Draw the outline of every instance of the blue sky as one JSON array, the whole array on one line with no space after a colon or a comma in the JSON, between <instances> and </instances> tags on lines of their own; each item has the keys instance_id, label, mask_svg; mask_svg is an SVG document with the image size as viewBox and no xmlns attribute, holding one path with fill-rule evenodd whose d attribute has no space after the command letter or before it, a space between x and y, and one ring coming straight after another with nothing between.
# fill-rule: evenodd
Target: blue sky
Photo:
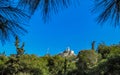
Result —
<instances>
[{"instance_id":1,"label":"blue sky","mask_svg":"<svg viewBox=\"0 0 120 75\"><path fill-rule=\"evenodd\" d=\"M114 44L118 43L120 40L120 28L114 28L114 27L107 24L103 26L100 25L96 23L94 14L91 14L92 2L91 4L90 0L81 0L81 2L79 6L75 7L71 7L67 9L63 9L63 11L61 11L56 15L52 15L51 19L50 19L49 23L45 24L43 22L41 19L41 16L39 11L36 11L36 12L31 19L29 25L29 27L27 27L28 33L24 35L26 36L21 36L21 42L25 41L25 53L30 54L35 54L41 56L46 54L48 49L50 50L48 52L53 55L61 52L65 50L68 46L73 50L74 50L76 54L81 50L87 49L91 49L91 42L95 40L97 45L102 42L104 41L107 45ZM11 42L7 42L4 46L0 45L0 52L1 52L5 51L7 55L11 54L16 53L14 46L14 42L12 40Z\"/></svg>"}]
</instances>

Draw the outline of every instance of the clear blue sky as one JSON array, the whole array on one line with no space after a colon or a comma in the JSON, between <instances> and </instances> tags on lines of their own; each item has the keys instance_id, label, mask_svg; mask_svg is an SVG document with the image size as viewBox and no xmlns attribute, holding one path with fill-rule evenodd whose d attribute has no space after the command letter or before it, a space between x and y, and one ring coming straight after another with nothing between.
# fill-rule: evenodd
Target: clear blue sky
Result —
<instances>
[{"instance_id":1,"label":"clear blue sky","mask_svg":"<svg viewBox=\"0 0 120 75\"><path fill-rule=\"evenodd\" d=\"M27 27L28 31L28 33L21 37L21 42L24 41L25 43L25 53L31 54L35 54L40 56L46 54L49 47L49 53L53 55L61 52L67 48L68 46L77 53L81 50L86 49L91 49L91 43L94 39L95 40L97 45L101 42L104 41L107 45L114 44L118 43L120 40L120 28L115 28L107 24L103 26L98 25L95 21L95 17L93 14L92 15L90 10L92 7L92 2L89 1L91 0L81 0L80 6L75 7L77 8L71 7L67 9L63 9L63 11L61 11L56 15L52 15L52 17L48 24L44 24L42 20L41 21L40 13L38 10L33 16L29 24L31 26ZM1 52L5 51L7 55L15 53L14 43L12 40L11 42L7 42L4 46L0 45L0 52Z\"/></svg>"}]
</instances>

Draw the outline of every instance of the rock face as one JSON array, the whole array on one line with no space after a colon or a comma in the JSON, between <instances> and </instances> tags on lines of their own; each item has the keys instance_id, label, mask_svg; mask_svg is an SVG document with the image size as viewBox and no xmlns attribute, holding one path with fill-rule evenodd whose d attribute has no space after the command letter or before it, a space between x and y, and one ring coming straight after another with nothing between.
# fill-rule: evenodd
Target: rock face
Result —
<instances>
[{"instance_id":1,"label":"rock face","mask_svg":"<svg viewBox=\"0 0 120 75\"><path fill-rule=\"evenodd\" d=\"M75 56L75 55L74 51L70 49L70 48L69 46L66 50L59 54L57 54L63 57L68 57Z\"/></svg>"}]
</instances>

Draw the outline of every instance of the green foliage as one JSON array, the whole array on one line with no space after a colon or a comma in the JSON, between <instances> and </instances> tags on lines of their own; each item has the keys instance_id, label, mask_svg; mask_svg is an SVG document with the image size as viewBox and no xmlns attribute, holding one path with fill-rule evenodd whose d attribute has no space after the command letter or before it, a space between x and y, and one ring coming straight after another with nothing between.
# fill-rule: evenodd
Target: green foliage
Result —
<instances>
[{"instance_id":1,"label":"green foliage","mask_svg":"<svg viewBox=\"0 0 120 75\"><path fill-rule=\"evenodd\" d=\"M120 73L120 59L119 61L120 57L120 45L119 44L117 45L106 46L105 44L100 44L98 47L98 54L99 52L102 56L102 59L98 62L96 66L95 66L90 70L88 74L93 75L119 75Z\"/></svg>"},{"instance_id":2,"label":"green foliage","mask_svg":"<svg viewBox=\"0 0 120 75\"><path fill-rule=\"evenodd\" d=\"M79 74L84 75L88 73L89 69L90 69L96 65L98 61L98 54L93 50L82 50L84 51L80 51L78 55L78 60L76 64L76 65L78 69Z\"/></svg>"},{"instance_id":3,"label":"green foliage","mask_svg":"<svg viewBox=\"0 0 120 75\"><path fill-rule=\"evenodd\" d=\"M78 55L78 60L79 58L78 62L79 61L78 64L79 64L79 62L82 63L83 63L88 67L94 66L98 61L98 54L93 50L82 50L84 51L80 51Z\"/></svg>"},{"instance_id":4,"label":"green foliage","mask_svg":"<svg viewBox=\"0 0 120 75\"><path fill-rule=\"evenodd\" d=\"M99 45L97 50L99 51L97 52L101 54L103 59L105 59L110 52L110 47L106 46L104 43Z\"/></svg>"},{"instance_id":5,"label":"green foliage","mask_svg":"<svg viewBox=\"0 0 120 75\"><path fill-rule=\"evenodd\" d=\"M92 75L119 75L120 73L120 55L116 55L118 56L113 56L109 57L106 59L104 59L98 63L98 65L90 70L89 74Z\"/></svg>"},{"instance_id":6,"label":"green foliage","mask_svg":"<svg viewBox=\"0 0 120 75\"><path fill-rule=\"evenodd\" d=\"M19 41L17 37L15 43L17 54L11 54L10 56L6 56L5 53L0 54L0 75L119 75L120 73L120 46L119 44L117 45L106 46L105 44L100 44L98 47L97 51L93 50L83 50L79 52L77 56L64 57L57 55L53 56L47 55L40 57L37 56L33 54L32 55L28 54L24 54L24 52L21 53L21 51L19 52L18 48L24 51L24 43L20 48L19 45Z\"/></svg>"},{"instance_id":7,"label":"green foliage","mask_svg":"<svg viewBox=\"0 0 120 75\"><path fill-rule=\"evenodd\" d=\"M103 59L105 59L109 56L114 55L119 55L120 53L120 44L116 45L106 46L105 44L101 44L99 45L97 50L99 51L97 52L101 54Z\"/></svg>"}]
</instances>

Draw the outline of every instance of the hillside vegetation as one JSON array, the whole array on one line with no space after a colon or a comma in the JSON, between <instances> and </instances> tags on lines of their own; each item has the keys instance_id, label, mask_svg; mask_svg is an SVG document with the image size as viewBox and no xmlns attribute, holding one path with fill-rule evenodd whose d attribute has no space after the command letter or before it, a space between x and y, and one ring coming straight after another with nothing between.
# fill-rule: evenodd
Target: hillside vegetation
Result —
<instances>
[{"instance_id":1,"label":"hillside vegetation","mask_svg":"<svg viewBox=\"0 0 120 75\"><path fill-rule=\"evenodd\" d=\"M116 44L108 46L103 43L99 44L96 50L92 47L92 49L88 50L80 50L80 52L75 56L63 57L60 55L55 55L53 56L49 55L41 56L41 57L34 55L24 54L24 42L20 47L18 38L16 36L16 41L15 43L17 54L11 54L10 56L6 56L5 53L1 53L0 58L0 75L119 75L120 73L120 44Z\"/></svg>"}]
</instances>

